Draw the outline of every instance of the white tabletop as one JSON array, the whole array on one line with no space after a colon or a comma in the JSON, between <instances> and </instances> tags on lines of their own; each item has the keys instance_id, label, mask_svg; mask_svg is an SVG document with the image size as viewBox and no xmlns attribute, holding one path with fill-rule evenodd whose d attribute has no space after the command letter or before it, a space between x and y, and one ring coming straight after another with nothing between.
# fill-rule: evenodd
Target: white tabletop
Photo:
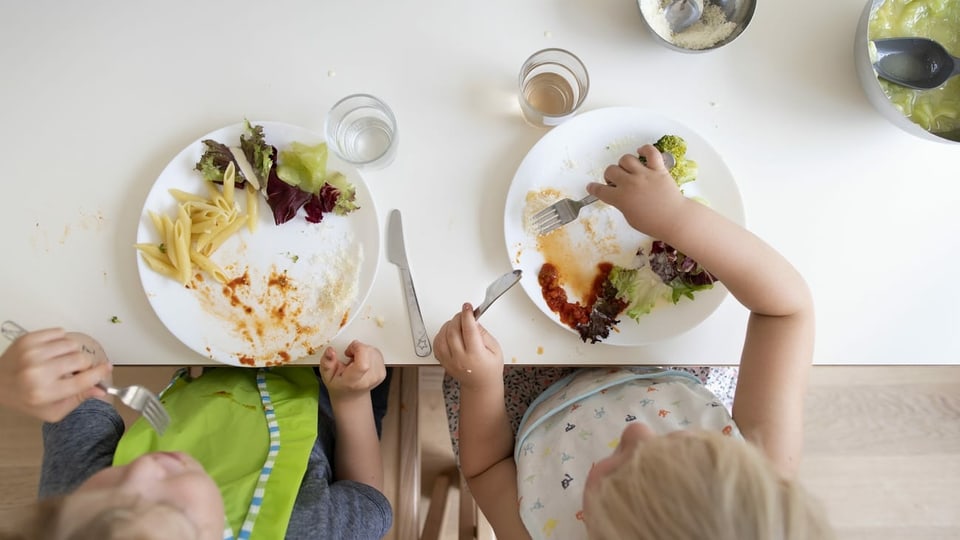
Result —
<instances>
[{"instance_id":1,"label":"white tabletop","mask_svg":"<svg viewBox=\"0 0 960 540\"><path fill-rule=\"evenodd\" d=\"M392 207L403 212L408 254L427 330L433 335L464 301L480 302L487 282L511 269L502 228L505 197L518 164L545 131L528 126L519 116L515 90L518 67L533 50L559 46L577 53L588 67L592 84L583 110L612 106L645 106L694 128L723 155L741 190L749 228L775 246L802 271L813 291L819 315L815 361L820 364L960 364L960 288L954 283L960 263L960 146L922 140L897 129L871 107L861 90L853 66L853 38L864 1L761 2L749 29L733 44L707 54L683 55L655 44L632 0L577 2L491 0L484 2L418 1L132 2L92 0L80 3L43 1L9 3L0 22L0 152L3 165L0 216L4 238L0 268L0 319L12 319L29 328L62 326L96 336L117 364L191 364L208 362L169 334L151 309L140 285L132 243L145 196L167 161L200 135L247 118L281 121L320 131L327 108L345 94L369 91L392 105L400 123L400 151L390 167L364 174L384 225ZM587 344L552 322L517 287L485 314L483 323L501 341L507 363L642 363L721 364L738 362L747 312L730 297L706 322L679 337L640 349ZM414 355L397 269L382 258L368 305L335 343L341 347L354 337L381 347L389 363L433 363Z\"/></svg>"}]
</instances>

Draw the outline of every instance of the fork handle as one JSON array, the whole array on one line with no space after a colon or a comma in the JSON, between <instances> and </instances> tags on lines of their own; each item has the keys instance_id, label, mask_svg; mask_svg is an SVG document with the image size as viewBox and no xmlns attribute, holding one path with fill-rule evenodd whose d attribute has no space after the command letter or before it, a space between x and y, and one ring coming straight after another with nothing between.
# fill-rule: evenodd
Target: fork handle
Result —
<instances>
[{"instance_id":1,"label":"fork handle","mask_svg":"<svg viewBox=\"0 0 960 540\"><path fill-rule=\"evenodd\" d=\"M581 202L580 203L585 206L593 203L598 201L599 199L596 197L592 195L588 195L579 201Z\"/></svg>"},{"instance_id":2,"label":"fork handle","mask_svg":"<svg viewBox=\"0 0 960 540\"><path fill-rule=\"evenodd\" d=\"M0 333L10 341L13 341L27 333L25 329L13 321L7 320L0 325Z\"/></svg>"}]
</instances>

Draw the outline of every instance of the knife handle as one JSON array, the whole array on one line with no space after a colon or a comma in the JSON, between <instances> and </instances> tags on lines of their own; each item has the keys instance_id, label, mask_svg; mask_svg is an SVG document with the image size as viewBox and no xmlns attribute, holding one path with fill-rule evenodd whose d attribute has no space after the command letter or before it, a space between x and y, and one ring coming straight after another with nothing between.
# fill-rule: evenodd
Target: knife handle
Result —
<instances>
[{"instance_id":1,"label":"knife handle","mask_svg":"<svg viewBox=\"0 0 960 540\"><path fill-rule=\"evenodd\" d=\"M423 321L414 286L411 274L407 268L400 268L403 290L409 316L411 329L415 351L418 357L426 357L432 355L432 347Z\"/></svg>"}]
</instances>

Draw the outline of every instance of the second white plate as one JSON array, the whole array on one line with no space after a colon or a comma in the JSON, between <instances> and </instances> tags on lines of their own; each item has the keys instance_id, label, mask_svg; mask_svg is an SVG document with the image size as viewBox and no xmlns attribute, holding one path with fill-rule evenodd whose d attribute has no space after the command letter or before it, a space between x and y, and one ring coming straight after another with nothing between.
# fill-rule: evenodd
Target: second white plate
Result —
<instances>
[{"instance_id":1,"label":"second white plate","mask_svg":"<svg viewBox=\"0 0 960 540\"><path fill-rule=\"evenodd\" d=\"M531 149L518 168L507 195L504 219L505 242L513 267L524 270L521 285L534 304L555 323L572 332L545 303L538 280L539 271L548 257L558 268L570 301L583 300L601 261L631 267L638 247L649 247L652 239L632 229L617 209L600 202L582 209L578 220L541 239L525 228L524 215L538 204L527 200L546 190L576 199L586 196L585 185L592 181L601 182L606 167L617 162L622 155L635 152L640 145L653 143L665 134L679 135L687 141L687 157L699 163L698 180L683 185L685 195L701 198L721 214L742 225L744 221L743 206L735 180L719 154L701 137L685 125L640 108L612 107L583 113L552 129ZM713 289L695 292L695 300L683 298L676 304L665 302L637 322L623 315L618 325L602 343L625 346L643 345L678 335L697 326L719 307L728 292L719 282Z\"/></svg>"}]
</instances>

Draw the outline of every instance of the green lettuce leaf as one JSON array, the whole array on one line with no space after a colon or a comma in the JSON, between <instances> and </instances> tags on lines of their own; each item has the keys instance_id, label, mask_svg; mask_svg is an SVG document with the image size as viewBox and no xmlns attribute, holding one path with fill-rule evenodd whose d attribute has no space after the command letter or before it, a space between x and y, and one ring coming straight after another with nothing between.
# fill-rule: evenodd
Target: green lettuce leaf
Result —
<instances>
[{"instance_id":1,"label":"green lettuce leaf","mask_svg":"<svg viewBox=\"0 0 960 540\"><path fill-rule=\"evenodd\" d=\"M669 298L672 291L671 287L664 284L660 277L647 266L631 269L614 266L607 280L617 289L617 297L627 303L624 313L629 317L637 321L641 316L650 313L660 299Z\"/></svg>"},{"instance_id":2,"label":"green lettuce leaf","mask_svg":"<svg viewBox=\"0 0 960 540\"><path fill-rule=\"evenodd\" d=\"M317 194L327 179L326 166L328 151L326 143L322 143L315 145L309 145L298 142L293 142L288 149L280 151L276 173L280 179L309 193Z\"/></svg>"},{"instance_id":3,"label":"green lettuce leaf","mask_svg":"<svg viewBox=\"0 0 960 540\"><path fill-rule=\"evenodd\" d=\"M326 178L326 183L337 189L340 192L332 212L338 215L345 215L359 208L356 202L356 192L355 188L346 178L343 174L336 172Z\"/></svg>"}]
</instances>

